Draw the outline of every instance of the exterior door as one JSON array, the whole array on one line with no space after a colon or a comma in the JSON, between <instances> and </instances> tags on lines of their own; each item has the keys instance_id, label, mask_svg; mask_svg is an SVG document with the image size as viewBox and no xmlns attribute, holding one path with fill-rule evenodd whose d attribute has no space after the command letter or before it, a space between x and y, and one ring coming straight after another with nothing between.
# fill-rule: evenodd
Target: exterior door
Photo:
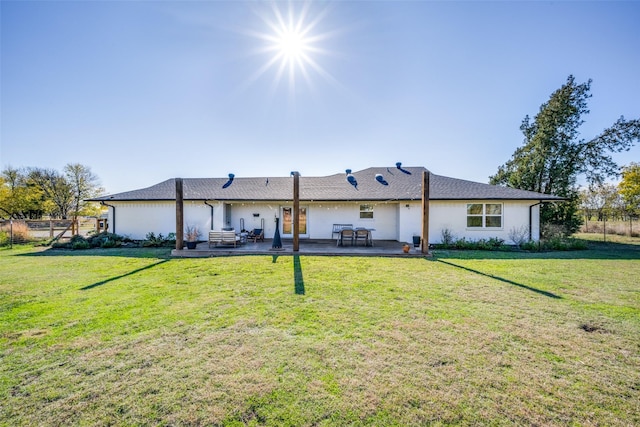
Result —
<instances>
[{"instance_id":1,"label":"exterior door","mask_svg":"<svg viewBox=\"0 0 640 427\"><path fill-rule=\"evenodd\" d=\"M293 238L293 227L294 223L293 212L293 207L286 206L282 208L282 212L281 216L282 220L282 230L281 230L283 237ZM299 207L300 219L300 226L299 235L301 238L305 238L309 237L307 223L307 207Z\"/></svg>"}]
</instances>

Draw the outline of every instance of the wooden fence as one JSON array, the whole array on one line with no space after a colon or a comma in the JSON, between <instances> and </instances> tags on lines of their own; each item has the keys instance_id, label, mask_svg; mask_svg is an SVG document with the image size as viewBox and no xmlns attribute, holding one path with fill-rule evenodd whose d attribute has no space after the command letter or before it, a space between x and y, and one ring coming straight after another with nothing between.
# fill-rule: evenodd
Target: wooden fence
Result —
<instances>
[{"instance_id":1,"label":"wooden fence","mask_svg":"<svg viewBox=\"0 0 640 427\"><path fill-rule=\"evenodd\" d=\"M106 219L100 218L79 218L75 221L71 220L54 219L48 220L0 220L0 231L7 233L12 243L25 243L31 241L53 239L68 239L77 234L85 236L92 232L100 232L105 231L107 226Z\"/></svg>"}]
</instances>

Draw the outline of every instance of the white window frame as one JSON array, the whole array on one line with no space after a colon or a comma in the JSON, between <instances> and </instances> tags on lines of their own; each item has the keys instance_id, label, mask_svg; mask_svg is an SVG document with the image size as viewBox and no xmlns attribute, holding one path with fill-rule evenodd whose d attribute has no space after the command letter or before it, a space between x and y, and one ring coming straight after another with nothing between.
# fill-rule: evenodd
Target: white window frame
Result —
<instances>
[{"instance_id":1,"label":"white window frame","mask_svg":"<svg viewBox=\"0 0 640 427\"><path fill-rule=\"evenodd\" d=\"M372 204L360 204L359 207L359 218L362 219L366 220L370 220L374 219L374 205ZM367 216L363 216L364 213Z\"/></svg>"},{"instance_id":2,"label":"white window frame","mask_svg":"<svg viewBox=\"0 0 640 427\"><path fill-rule=\"evenodd\" d=\"M487 229L498 230L503 229L504 219L504 203L488 202L479 202L477 203L467 203L466 212L466 228L469 230L483 230ZM500 218L500 226L489 226L487 223L489 218ZM469 218L481 218L481 225L477 226L469 225ZM494 212L489 213L488 205L498 205L500 213L496 215ZM481 205L482 209L480 213L469 213L472 205Z\"/></svg>"}]
</instances>

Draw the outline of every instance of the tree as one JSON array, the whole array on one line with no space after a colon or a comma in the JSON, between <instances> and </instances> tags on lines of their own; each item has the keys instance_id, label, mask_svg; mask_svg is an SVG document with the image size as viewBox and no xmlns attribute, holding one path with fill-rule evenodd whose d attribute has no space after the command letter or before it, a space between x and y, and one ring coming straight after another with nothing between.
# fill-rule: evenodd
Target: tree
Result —
<instances>
[{"instance_id":1,"label":"tree","mask_svg":"<svg viewBox=\"0 0 640 427\"><path fill-rule=\"evenodd\" d=\"M0 173L0 216L15 219L38 218L52 206L44 199L40 190L34 186L28 183L25 173L22 169L13 168L9 166Z\"/></svg>"},{"instance_id":2,"label":"tree","mask_svg":"<svg viewBox=\"0 0 640 427\"><path fill-rule=\"evenodd\" d=\"M64 175L54 169L36 168L29 168L27 176L28 182L38 188L42 193L46 199L53 203L54 207L48 213L53 216L58 216L66 220L72 208L73 202L73 191L71 186Z\"/></svg>"},{"instance_id":3,"label":"tree","mask_svg":"<svg viewBox=\"0 0 640 427\"><path fill-rule=\"evenodd\" d=\"M619 168L611 157L612 153L628 150L640 137L640 119L626 121L622 116L610 127L594 138L587 141L579 138L579 128L583 123L582 116L588 114L587 101L590 96L591 79L585 83L577 83L571 74L564 85L553 93L548 101L541 106L533 121L526 115L520 127L524 135L524 142L506 163L498 168L498 172L490 178L490 183L559 196L566 199L564 203L544 204L541 208L541 220L543 224L553 224L562 226L567 234L577 231L582 221L578 213L579 199L577 180L579 176L584 176L590 185L603 184L607 177L613 177L619 175Z\"/></svg>"},{"instance_id":4,"label":"tree","mask_svg":"<svg viewBox=\"0 0 640 427\"><path fill-rule=\"evenodd\" d=\"M633 235L633 227L632 222L634 217L640 216L640 164L636 163L632 163L622 169L622 179L618 186L618 189L624 203L624 208L629 218L629 235Z\"/></svg>"},{"instance_id":5,"label":"tree","mask_svg":"<svg viewBox=\"0 0 640 427\"><path fill-rule=\"evenodd\" d=\"M622 179L618 186L619 191L622 196L628 211L630 212L634 212L636 215L640 213L640 163L632 163L622 169Z\"/></svg>"},{"instance_id":6,"label":"tree","mask_svg":"<svg viewBox=\"0 0 640 427\"><path fill-rule=\"evenodd\" d=\"M597 221L604 221L617 215L617 211L619 210L619 195L614 184L605 183L603 184L593 184L587 189L580 192L582 204L582 208L590 214L597 213Z\"/></svg>"},{"instance_id":7,"label":"tree","mask_svg":"<svg viewBox=\"0 0 640 427\"><path fill-rule=\"evenodd\" d=\"M77 163L75 164L67 164L64 169L66 178L71 187L72 195L72 206L71 213L75 219L78 215L95 214L95 209L91 209L94 205L84 201L87 199L99 196L105 191L100 187L98 177L94 175L90 168Z\"/></svg>"}]
</instances>

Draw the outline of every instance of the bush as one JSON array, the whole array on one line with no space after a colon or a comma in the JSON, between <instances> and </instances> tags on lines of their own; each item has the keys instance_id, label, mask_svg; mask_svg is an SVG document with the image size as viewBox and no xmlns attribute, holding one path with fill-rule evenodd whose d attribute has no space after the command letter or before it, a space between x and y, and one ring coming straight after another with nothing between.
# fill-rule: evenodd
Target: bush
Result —
<instances>
[{"instance_id":1,"label":"bush","mask_svg":"<svg viewBox=\"0 0 640 427\"><path fill-rule=\"evenodd\" d=\"M10 244L10 238L8 233L3 231L0 231L0 247L7 246L11 245Z\"/></svg>"},{"instance_id":2,"label":"bush","mask_svg":"<svg viewBox=\"0 0 640 427\"><path fill-rule=\"evenodd\" d=\"M452 246L455 240L455 237L450 229L446 228L441 230L441 244L445 246L443 247L447 247Z\"/></svg>"},{"instance_id":3,"label":"bush","mask_svg":"<svg viewBox=\"0 0 640 427\"><path fill-rule=\"evenodd\" d=\"M108 239L103 240L101 244L100 245L101 248L112 248L121 246L121 242L115 240L110 238L106 238Z\"/></svg>"},{"instance_id":4,"label":"bush","mask_svg":"<svg viewBox=\"0 0 640 427\"><path fill-rule=\"evenodd\" d=\"M558 238L562 239L568 237L567 230L565 226L554 224L542 224L541 229L541 235L543 240L549 240Z\"/></svg>"},{"instance_id":5,"label":"bush","mask_svg":"<svg viewBox=\"0 0 640 427\"><path fill-rule=\"evenodd\" d=\"M84 240L77 240L71 244L71 248L75 250L80 249L88 249L91 247L88 241Z\"/></svg>"},{"instance_id":6,"label":"bush","mask_svg":"<svg viewBox=\"0 0 640 427\"><path fill-rule=\"evenodd\" d=\"M131 240L117 234L106 232L103 232L92 235L87 239L91 247L110 248L117 247L121 246L123 242L131 242Z\"/></svg>"},{"instance_id":7,"label":"bush","mask_svg":"<svg viewBox=\"0 0 640 427\"><path fill-rule=\"evenodd\" d=\"M514 227L510 229L509 234L509 238L516 246L520 247L529 241L529 227L524 225L518 228Z\"/></svg>"},{"instance_id":8,"label":"bush","mask_svg":"<svg viewBox=\"0 0 640 427\"><path fill-rule=\"evenodd\" d=\"M480 239L476 241L468 240L464 237L453 241L449 241L450 234L445 240L448 242L434 245L435 248L439 248L446 249L451 248L461 250L489 250L493 251L498 250L504 250L508 248L504 244L504 240L496 237L494 237L487 239Z\"/></svg>"},{"instance_id":9,"label":"bush","mask_svg":"<svg viewBox=\"0 0 640 427\"><path fill-rule=\"evenodd\" d=\"M11 234L13 237L13 243L27 243L33 240L30 235L28 225L23 221L13 221L12 226L8 221L4 223L3 232L6 233L7 245L10 244Z\"/></svg>"},{"instance_id":10,"label":"bush","mask_svg":"<svg viewBox=\"0 0 640 427\"><path fill-rule=\"evenodd\" d=\"M157 236L152 232L148 232L142 244L145 247L158 247L169 246L174 245L176 240L175 233L170 233L165 237L161 232Z\"/></svg>"},{"instance_id":11,"label":"bush","mask_svg":"<svg viewBox=\"0 0 640 427\"><path fill-rule=\"evenodd\" d=\"M587 243L581 240L556 237L551 239L542 240L539 242L530 241L522 245L521 249L533 252L548 251L559 251L582 250L588 249Z\"/></svg>"}]
</instances>

